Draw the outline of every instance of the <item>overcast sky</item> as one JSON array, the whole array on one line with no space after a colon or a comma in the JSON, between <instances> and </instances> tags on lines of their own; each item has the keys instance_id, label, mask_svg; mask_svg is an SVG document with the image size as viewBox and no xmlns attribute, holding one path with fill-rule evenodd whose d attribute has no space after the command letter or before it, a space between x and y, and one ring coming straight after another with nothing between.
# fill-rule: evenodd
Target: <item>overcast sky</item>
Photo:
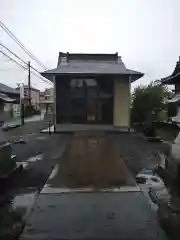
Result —
<instances>
[{"instance_id":1,"label":"overcast sky","mask_svg":"<svg viewBox=\"0 0 180 240\"><path fill-rule=\"evenodd\" d=\"M180 0L30 0L0 0L0 17L3 22L24 44L29 50L49 68L56 68L58 53L60 51L85 53L113 53L118 52L128 68L146 73L144 77L136 82L134 85L147 83L152 80L166 76L171 74L180 54L180 16L179 12L180 6ZM27 73L23 70L9 61L4 57L0 56L0 81L14 86L19 82L23 82L27 83ZM9 38L3 30L0 30L0 42L13 50L25 60L29 60L28 56ZM38 79L33 77L32 79L33 85L40 89L48 86ZM42 71L43 69L32 61L32 64Z\"/></svg>"}]
</instances>

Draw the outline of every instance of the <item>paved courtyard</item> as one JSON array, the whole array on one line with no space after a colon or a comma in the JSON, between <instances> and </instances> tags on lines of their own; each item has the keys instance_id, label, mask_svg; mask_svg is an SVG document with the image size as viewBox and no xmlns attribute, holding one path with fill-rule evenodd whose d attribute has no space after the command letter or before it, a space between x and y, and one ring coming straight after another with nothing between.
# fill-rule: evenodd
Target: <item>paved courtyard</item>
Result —
<instances>
[{"instance_id":1,"label":"paved courtyard","mask_svg":"<svg viewBox=\"0 0 180 240\"><path fill-rule=\"evenodd\" d=\"M136 184L133 176L128 169L122 157L119 157L119 152L114 143L109 141L113 136L100 135L80 136L76 134L69 141L65 150L40 193L37 202L20 239L30 240L43 239L166 239L163 231L160 227L157 220L155 212L152 211L146 198Z\"/></svg>"},{"instance_id":2,"label":"paved courtyard","mask_svg":"<svg viewBox=\"0 0 180 240\"><path fill-rule=\"evenodd\" d=\"M29 219L25 229L20 239L26 240L73 239L101 239L141 240L149 240L166 239L156 220L156 214L152 212L145 197L141 192L101 193L95 192L97 193L77 193L55 194L40 194L33 212Z\"/></svg>"},{"instance_id":3,"label":"paved courtyard","mask_svg":"<svg viewBox=\"0 0 180 240\"><path fill-rule=\"evenodd\" d=\"M14 183L14 189L10 195L10 201L0 208L0 216L6 215L11 218L15 211L18 215L21 222L25 227L20 239L99 239L166 239L163 232L158 223L156 217L156 213L152 211L146 198L134 181L134 177L142 168L151 166L159 161L155 156L154 152L160 148L159 144L149 143L137 135L128 133L108 134L100 133L86 137L80 134L52 134L52 135L36 133L30 134L28 133L22 136L26 140L26 144L17 144L13 145L13 152L16 156L17 162L21 162L24 166L24 171ZM7 232L6 218L1 217L0 224L0 232ZM9 227L14 230L13 225L18 226L16 221Z\"/></svg>"}]
</instances>

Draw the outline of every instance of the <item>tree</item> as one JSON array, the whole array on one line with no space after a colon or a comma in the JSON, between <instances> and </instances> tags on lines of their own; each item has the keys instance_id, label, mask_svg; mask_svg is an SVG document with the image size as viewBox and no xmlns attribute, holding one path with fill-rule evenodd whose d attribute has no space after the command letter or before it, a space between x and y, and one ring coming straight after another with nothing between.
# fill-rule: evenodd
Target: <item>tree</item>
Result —
<instances>
[{"instance_id":1,"label":"tree","mask_svg":"<svg viewBox=\"0 0 180 240\"><path fill-rule=\"evenodd\" d=\"M169 95L169 91L168 91L167 87L161 84L160 81L155 81L145 86L139 85L141 86L136 87L132 95L132 105L131 118L133 123L143 124L144 122L146 125L150 125L153 121L157 121L160 113L163 109L167 109L167 105L165 102Z\"/></svg>"}]
</instances>

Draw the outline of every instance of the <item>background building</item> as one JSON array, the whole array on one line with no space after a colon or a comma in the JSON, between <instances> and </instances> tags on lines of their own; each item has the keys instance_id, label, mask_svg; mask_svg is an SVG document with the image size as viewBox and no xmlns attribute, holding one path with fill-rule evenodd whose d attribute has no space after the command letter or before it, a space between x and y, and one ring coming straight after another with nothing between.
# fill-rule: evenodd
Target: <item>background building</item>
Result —
<instances>
[{"instance_id":1,"label":"background building","mask_svg":"<svg viewBox=\"0 0 180 240\"><path fill-rule=\"evenodd\" d=\"M16 117L20 115L20 94L18 90L10 87L4 84L0 83L0 122L2 123L5 121L7 121L14 117Z\"/></svg>"},{"instance_id":2,"label":"background building","mask_svg":"<svg viewBox=\"0 0 180 240\"><path fill-rule=\"evenodd\" d=\"M33 87L31 87L30 90L31 101L31 105L36 109L39 109L40 105L40 90L37 89ZM29 105L29 89L28 85L24 85L24 105L27 106ZM20 90L19 86L18 88L16 88L19 92Z\"/></svg>"},{"instance_id":3,"label":"background building","mask_svg":"<svg viewBox=\"0 0 180 240\"><path fill-rule=\"evenodd\" d=\"M54 90L53 88L50 88L46 89L44 90L46 91L40 92L40 106L41 110L45 112L47 114L51 114L53 111L54 95Z\"/></svg>"},{"instance_id":4,"label":"background building","mask_svg":"<svg viewBox=\"0 0 180 240\"><path fill-rule=\"evenodd\" d=\"M143 76L143 74L139 72L127 69L118 53L112 54L73 54L60 52L58 62L57 68L42 73L42 75L52 81L53 81L55 90L55 124L71 123L78 124L86 123L87 124L109 124L121 128L130 128L130 93L131 83Z\"/></svg>"}]
</instances>

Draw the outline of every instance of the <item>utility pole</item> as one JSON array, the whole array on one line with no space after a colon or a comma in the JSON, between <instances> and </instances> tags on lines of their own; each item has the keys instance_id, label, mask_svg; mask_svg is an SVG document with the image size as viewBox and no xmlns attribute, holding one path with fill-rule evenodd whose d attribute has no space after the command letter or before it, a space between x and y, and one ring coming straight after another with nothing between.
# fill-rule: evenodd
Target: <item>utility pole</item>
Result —
<instances>
[{"instance_id":1,"label":"utility pole","mask_svg":"<svg viewBox=\"0 0 180 240\"><path fill-rule=\"evenodd\" d=\"M20 87L20 109L21 121L21 125L24 125L24 85L18 87Z\"/></svg>"},{"instance_id":2,"label":"utility pole","mask_svg":"<svg viewBox=\"0 0 180 240\"><path fill-rule=\"evenodd\" d=\"M30 69L31 65L30 67L30 61L28 61L28 93L29 103L29 107L31 107L31 82Z\"/></svg>"}]
</instances>

